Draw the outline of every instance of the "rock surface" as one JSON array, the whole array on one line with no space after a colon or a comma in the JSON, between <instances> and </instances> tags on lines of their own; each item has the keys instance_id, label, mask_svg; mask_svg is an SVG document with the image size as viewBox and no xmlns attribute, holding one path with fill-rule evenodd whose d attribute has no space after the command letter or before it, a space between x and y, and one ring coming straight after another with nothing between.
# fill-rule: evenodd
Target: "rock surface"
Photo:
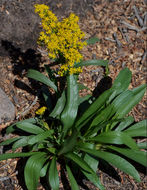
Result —
<instances>
[{"instance_id":1,"label":"rock surface","mask_svg":"<svg viewBox=\"0 0 147 190\"><path fill-rule=\"evenodd\" d=\"M44 4L48 5L53 12L58 16L62 17L69 14L70 12L74 12L78 15L83 16L89 11L91 10L91 5L93 2L93 0L38 0L10 0L12 1L4 0L0 0L0 52L0 56L9 55L12 51L16 49L20 51L20 50L24 52L28 49L30 48L32 49L36 49L37 44L36 42L38 38L39 32L39 27L40 21L39 17L34 11L34 5L37 4Z\"/></svg>"},{"instance_id":2,"label":"rock surface","mask_svg":"<svg viewBox=\"0 0 147 190\"><path fill-rule=\"evenodd\" d=\"M13 104L9 99L3 90L0 88L0 124L10 121L12 121L15 117L15 108Z\"/></svg>"}]
</instances>

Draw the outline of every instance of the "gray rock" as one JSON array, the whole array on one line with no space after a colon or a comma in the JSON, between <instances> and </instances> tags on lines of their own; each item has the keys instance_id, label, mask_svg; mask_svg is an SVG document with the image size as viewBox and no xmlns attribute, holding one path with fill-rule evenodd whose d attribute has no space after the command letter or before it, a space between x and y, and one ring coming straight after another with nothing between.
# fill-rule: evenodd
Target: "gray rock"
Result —
<instances>
[{"instance_id":1,"label":"gray rock","mask_svg":"<svg viewBox=\"0 0 147 190\"><path fill-rule=\"evenodd\" d=\"M3 90L0 88L0 124L4 123L2 122L12 121L15 117L15 108L13 104L9 99Z\"/></svg>"},{"instance_id":2,"label":"gray rock","mask_svg":"<svg viewBox=\"0 0 147 190\"><path fill-rule=\"evenodd\" d=\"M37 40L39 35L40 29L39 30L40 24L40 19L38 15L34 13L34 5L38 3L39 4L44 4L48 5L53 12L58 16L64 16L70 12L75 12L77 15L85 17L87 13L87 11L94 10L91 8L95 1L91 0L18 0L0 0L0 54L1 56L8 55L12 55L15 50L19 52L20 51L24 52L31 48L31 49L36 50L37 44Z\"/></svg>"}]
</instances>

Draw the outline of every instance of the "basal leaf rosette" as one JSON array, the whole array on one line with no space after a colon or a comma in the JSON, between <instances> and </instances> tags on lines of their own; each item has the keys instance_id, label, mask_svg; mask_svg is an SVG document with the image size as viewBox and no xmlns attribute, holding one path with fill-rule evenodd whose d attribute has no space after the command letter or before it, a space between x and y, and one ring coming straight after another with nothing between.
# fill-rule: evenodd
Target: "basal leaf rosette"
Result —
<instances>
[{"instance_id":1,"label":"basal leaf rosette","mask_svg":"<svg viewBox=\"0 0 147 190\"><path fill-rule=\"evenodd\" d=\"M67 74L67 73L72 74L78 73L82 71L81 67L78 67L74 68L74 63L77 63L81 61L83 57L80 51L87 43L86 42L82 42L82 40L85 35L81 30L78 23L79 19L74 13L71 13L69 17L68 18L64 18L62 21L58 21L58 18L50 11L48 6L44 5L35 5L35 12L39 14L39 15L42 20L41 20L43 31L40 32L39 43L43 43L47 48L49 57L52 59L57 59L60 64L60 69L58 73L61 76L63 76Z\"/></svg>"}]
</instances>

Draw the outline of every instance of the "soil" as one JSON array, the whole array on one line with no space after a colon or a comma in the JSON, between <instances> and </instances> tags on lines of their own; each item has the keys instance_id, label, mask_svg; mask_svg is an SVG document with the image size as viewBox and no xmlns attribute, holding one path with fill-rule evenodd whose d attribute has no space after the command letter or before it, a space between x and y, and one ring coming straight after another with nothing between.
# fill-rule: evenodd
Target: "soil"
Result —
<instances>
[{"instance_id":1,"label":"soil","mask_svg":"<svg viewBox=\"0 0 147 190\"><path fill-rule=\"evenodd\" d=\"M90 37L96 36L101 40L97 44L85 47L82 52L85 60L92 59L109 59L109 75L113 81L122 68L127 67L132 71L132 79L130 88L136 87L146 82L146 76L147 72L146 61L147 56L146 49L146 45L147 33L145 29L147 23L146 2L145 0L130 0L126 1L122 0L58 0L50 1L28 0L10 0L12 1L1 0L0 5L0 79L0 87L4 90L16 107L16 117L15 121L34 116L34 111L44 102L40 102L40 95L39 91L40 87L38 83L28 79L26 76L28 69L32 68L44 72L43 65L51 63L46 53L45 49L36 45L37 38L40 30L39 23L40 21L37 15L35 15L33 6L37 3L44 3L50 6L51 10L60 18L67 16L71 12L75 12L80 18L80 23L81 29L85 32L87 40ZM131 177L118 170L119 176L115 177L114 172L112 175L108 175L108 171L104 171L104 167L99 169L98 173L107 190L111 189L118 190L140 190L147 189L147 182L146 171L138 166L134 166L139 168L142 181L139 183L135 182ZM16 190L25 189L17 168L18 159L8 159L10 160L0 162L0 189L7 190ZM90 66L85 68L79 77L79 81L88 87L91 91L81 91L81 95L89 93L98 86L101 90L101 86L105 85L106 89L109 85L109 81L105 84L99 81L104 77L104 69L97 66ZM147 117L146 104L146 95L142 100L130 113L135 119L135 121L139 121ZM84 185L80 188L84 190L88 188L92 190L97 190L90 182L83 180ZM11 122L0 125L0 129L6 128ZM134 10L136 6L140 18L137 18ZM1 136L1 140L8 138L5 134ZM60 189L65 189L61 183ZM42 189L41 184L37 189ZM95 91L95 93L99 93L99 91Z\"/></svg>"}]
</instances>

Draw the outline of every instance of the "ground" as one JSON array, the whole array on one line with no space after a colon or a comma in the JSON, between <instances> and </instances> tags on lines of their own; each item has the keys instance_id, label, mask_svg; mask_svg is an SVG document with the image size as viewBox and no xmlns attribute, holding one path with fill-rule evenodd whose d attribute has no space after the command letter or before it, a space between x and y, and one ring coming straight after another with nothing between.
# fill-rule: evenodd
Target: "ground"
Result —
<instances>
[{"instance_id":1,"label":"ground","mask_svg":"<svg viewBox=\"0 0 147 190\"><path fill-rule=\"evenodd\" d=\"M147 55L146 50L146 36L147 38L146 27L147 16L146 9L146 1L142 0L130 0L126 1L122 0L104 0L82 1L83 5L79 0L71 1L64 0L60 1L57 0L52 2L47 1L51 8L57 15L62 17L73 11L80 16L80 27L85 32L87 40L91 36L96 36L101 40L94 45L86 46L83 50L84 59L109 59L109 76L114 80L121 69L127 66L132 72L132 79L130 88L136 87L146 82L146 59ZM43 48L36 46L36 39L39 29L38 18L29 12L29 23L34 22L35 18L35 30L33 38L31 42L27 35L30 34L26 27L28 22L28 21L24 16L24 10L32 10L32 6L37 1L33 0L28 4L23 1L14 0L8 5L5 0L2 0L0 4L0 15L2 11L9 15L19 8L20 2L22 2L22 15L19 11L20 17L25 19L19 20L19 27L23 25L23 20L25 25L22 32L27 32L26 35L21 34L20 38L19 29L15 39L14 34L9 28L8 31L4 31L2 36L0 32L0 38L4 37L0 60L0 75L2 80L0 80L0 87L4 90L16 107L16 120L20 120L29 117L33 116L35 110L39 107L42 102L39 101L39 85L35 81L33 84L27 79L26 74L29 68L33 68L43 72L43 65L50 63L45 50ZM142 181L141 183L137 183L130 177L119 171L121 181L114 179L114 175L108 176L107 172L102 169L98 172L103 183L107 189L121 190L125 189L132 190L142 190L147 188L147 179L145 175L145 171L141 168L139 168ZM17 159L0 162L0 189L8 190L13 189L22 189L20 182L18 185L18 172L16 168ZM94 66L90 66L83 69L83 73L79 77L79 81L84 84L92 90L98 85L104 74L103 68ZM133 109L131 113L137 122L147 117L145 95L141 102ZM95 190L97 189L88 182L85 182L90 189ZM0 126L1 129L6 127L10 123L7 123ZM4 19L0 21L4 27ZM89 92L82 91L81 95ZM15 18L12 23L15 27ZM7 136L3 136L2 140L8 137ZM5 21L11 21L7 17ZM21 43L21 36L23 39ZM34 30L30 31L32 33ZM63 189L61 184L61 189Z\"/></svg>"}]
</instances>

